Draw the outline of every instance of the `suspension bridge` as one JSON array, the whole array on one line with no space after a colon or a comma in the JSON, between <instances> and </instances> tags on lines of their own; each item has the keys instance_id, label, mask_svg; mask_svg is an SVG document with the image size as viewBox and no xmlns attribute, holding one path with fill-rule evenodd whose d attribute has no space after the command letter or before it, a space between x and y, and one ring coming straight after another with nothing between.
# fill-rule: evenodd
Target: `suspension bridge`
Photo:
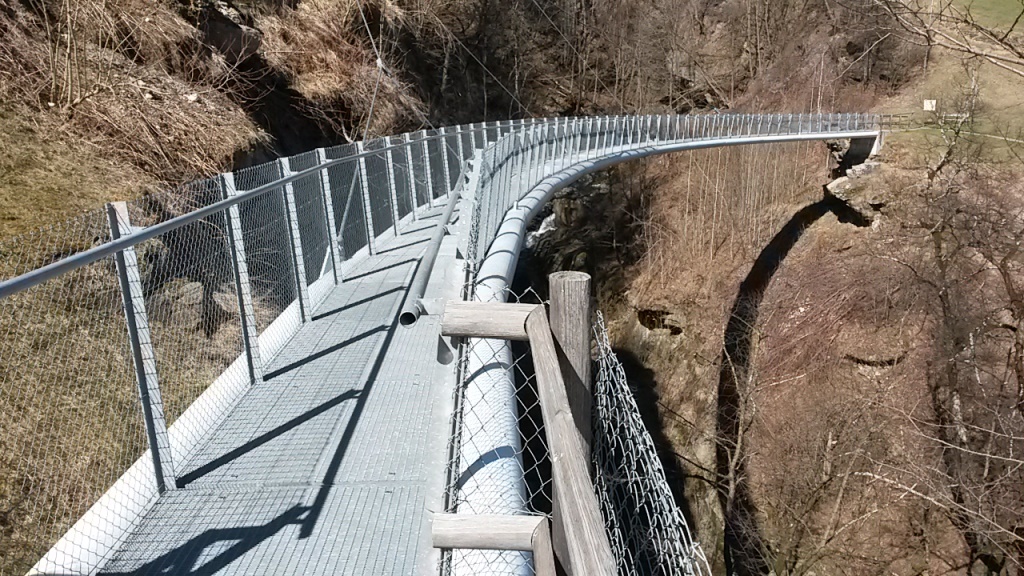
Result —
<instances>
[{"instance_id":1,"label":"suspension bridge","mask_svg":"<svg viewBox=\"0 0 1024 576\"><path fill-rule=\"evenodd\" d=\"M456 126L326 148L225 174L129 203L118 203L0 247L7 260L0 282L0 500L7 515L0 544L0 574L510 574L549 573L553 555L571 572L704 574L708 564L675 505L608 342L598 330L599 373L590 377L591 313L581 299L557 321L552 301L550 325L544 304L509 290L526 230L554 193L582 176L631 159L710 147L847 138L866 158L897 118L862 114L713 114L530 119ZM552 376L543 375L551 341L571 358ZM571 403L571 426L557 417L565 401Z\"/></svg>"}]
</instances>

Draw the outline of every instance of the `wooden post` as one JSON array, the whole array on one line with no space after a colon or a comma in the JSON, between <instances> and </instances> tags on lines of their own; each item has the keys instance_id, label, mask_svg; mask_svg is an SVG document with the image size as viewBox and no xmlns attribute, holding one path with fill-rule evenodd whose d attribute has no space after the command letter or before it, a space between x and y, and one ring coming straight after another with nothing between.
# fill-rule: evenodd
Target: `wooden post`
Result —
<instances>
[{"instance_id":1,"label":"wooden post","mask_svg":"<svg viewBox=\"0 0 1024 576\"><path fill-rule=\"evenodd\" d=\"M535 576L555 576L556 570L551 545L549 524L545 516L475 515L434 514L432 518L432 543L435 548L532 551L533 555Z\"/></svg>"},{"instance_id":2,"label":"wooden post","mask_svg":"<svg viewBox=\"0 0 1024 576\"><path fill-rule=\"evenodd\" d=\"M537 376L538 393L552 465L554 489L554 518L556 523L552 535L555 551L563 550L560 558L570 574L577 576L612 576L616 571L616 564L605 529L604 522L590 476L590 461L572 416L555 343L545 310L540 306L527 317L526 326Z\"/></svg>"},{"instance_id":3,"label":"wooden post","mask_svg":"<svg viewBox=\"0 0 1024 576\"><path fill-rule=\"evenodd\" d=\"M555 340L559 346L561 370L574 420L583 441L589 462L592 432L591 333L591 276L585 273L568 271L549 274L550 304L550 323Z\"/></svg>"},{"instance_id":4,"label":"wooden post","mask_svg":"<svg viewBox=\"0 0 1024 576\"><path fill-rule=\"evenodd\" d=\"M150 334L143 290L136 252L133 246L116 253L115 260L122 295L123 309L125 316L145 427L153 465L156 485L159 493L175 488L175 475L158 379L155 352ZM107 203L108 218L112 241L131 233L131 227L125 202Z\"/></svg>"}]
</instances>

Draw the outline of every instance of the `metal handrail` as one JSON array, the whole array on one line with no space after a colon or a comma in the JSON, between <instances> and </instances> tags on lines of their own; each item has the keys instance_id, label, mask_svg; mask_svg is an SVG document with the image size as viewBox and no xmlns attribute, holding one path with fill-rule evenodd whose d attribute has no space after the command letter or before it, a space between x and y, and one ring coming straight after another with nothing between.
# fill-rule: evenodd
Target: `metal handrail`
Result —
<instances>
[{"instance_id":1,"label":"metal handrail","mask_svg":"<svg viewBox=\"0 0 1024 576\"><path fill-rule=\"evenodd\" d=\"M113 254L227 209L329 168L417 143L440 139L452 134L437 134L398 144L334 159L301 171L293 173L279 179L160 223L67 257L0 283L0 299L19 293L60 275L74 271ZM496 128L485 123L480 127L457 131L457 136Z\"/></svg>"},{"instance_id":2,"label":"metal handrail","mask_svg":"<svg viewBox=\"0 0 1024 576\"><path fill-rule=\"evenodd\" d=\"M328 161L238 194L111 241L88 249L5 281L0 281L0 299L19 293L60 275L79 269L118 252L227 209L327 169L411 145L451 137L451 133L439 133L419 138L413 141L394 144ZM475 128L473 124L456 126L459 130L454 134L457 138L468 133L474 134L502 128L491 123L481 123ZM511 128L522 128L543 125L564 120L560 117L523 120L516 126L513 121ZM862 115L866 119L871 118L880 129L895 118L904 119L909 115ZM780 118L780 128L782 114L769 114L765 116ZM610 118L623 119L632 117L620 115ZM819 117L834 116L822 114L810 115ZM703 137L713 137L709 134Z\"/></svg>"}]
</instances>

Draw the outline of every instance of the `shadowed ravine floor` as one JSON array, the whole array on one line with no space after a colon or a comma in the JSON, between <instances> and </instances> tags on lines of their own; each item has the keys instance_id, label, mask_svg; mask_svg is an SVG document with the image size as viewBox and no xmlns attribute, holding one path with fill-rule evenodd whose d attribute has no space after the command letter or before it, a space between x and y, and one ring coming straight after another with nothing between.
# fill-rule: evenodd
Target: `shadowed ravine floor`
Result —
<instances>
[{"instance_id":1,"label":"shadowed ravine floor","mask_svg":"<svg viewBox=\"0 0 1024 576\"><path fill-rule=\"evenodd\" d=\"M716 463L719 484L718 495L724 518L724 548L726 573L741 576L770 574L770 564L766 546L758 522L755 505L751 496L745 470L745 449L743 429L750 418L743 415L743 399L749 396L749 381L751 364L754 354L752 337L765 291L784 260L808 227L828 213L834 213L840 221L859 226L869 226L870 221L837 198L830 196L798 210L761 251L748 274L741 283L724 332L718 389Z\"/></svg>"}]
</instances>

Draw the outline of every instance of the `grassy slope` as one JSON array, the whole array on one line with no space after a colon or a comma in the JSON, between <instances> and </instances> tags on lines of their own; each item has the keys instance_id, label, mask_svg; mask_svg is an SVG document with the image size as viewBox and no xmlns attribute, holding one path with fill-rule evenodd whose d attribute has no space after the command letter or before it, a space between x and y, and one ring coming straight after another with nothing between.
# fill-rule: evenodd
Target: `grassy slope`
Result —
<instances>
[{"instance_id":1,"label":"grassy slope","mask_svg":"<svg viewBox=\"0 0 1024 576\"><path fill-rule=\"evenodd\" d=\"M80 140L63 137L59 131L34 125L21 113L0 110L0 227L0 240L32 231L47 223L56 223L86 211L101 209L103 202L126 199L136 190L153 182L152 178L131 165L120 163L95 149L82 145Z\"/></svg>"},{"instance_id":2,"label":"grassy slope","mask_svg":"<svg viewBox=\"0 0 1024 576\"><path fill-rule=\"evenodd\" d=\"M1020 0L960 0L959 4L970 10L971 14L977 18L981 24L991 26L1002 26L1013 22L1016 17L1024 10L1024 3Z\"/></svg>"}]
</instances>

